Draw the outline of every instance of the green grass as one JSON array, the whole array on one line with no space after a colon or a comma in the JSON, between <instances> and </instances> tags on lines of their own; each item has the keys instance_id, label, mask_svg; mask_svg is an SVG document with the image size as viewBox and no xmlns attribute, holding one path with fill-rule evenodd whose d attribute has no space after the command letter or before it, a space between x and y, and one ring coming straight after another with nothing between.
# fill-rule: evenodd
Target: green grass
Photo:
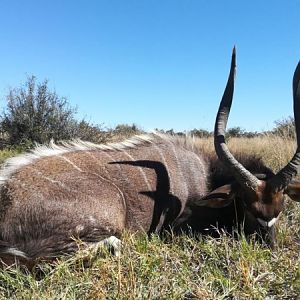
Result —
<instances>
[{"instance_id":1,"label":"green grass","mask_svg":"<svg viewBox=\"0 0 300 300\"><path fill-rule=\"evenodd\" d=\"M67 259L62 259L52 266L46 264L41 265L38 272L28 273L13 267L0 272L0 296L4 299L264 299L268 296L276 296L268 299L297 299L300 295L300 281L299 248L289 243L281 245L277 250L273 252L252 240L248 241L242 236L236 240L224 234L218 239L183 235L162 239L155 235L150 239L145 235L135 236L125 233L123 239L122 253L120 257L114 257L105 251L94 257L86 268L86 260L79 254Z\"/></svg>"},{"instance_id":2,"label":"green grass","mask_svg":"<svg viewBox=\"0 0 300 300\"><path fill-rule=\"evenodd\" d=\"M0 165L7 159L16 155L17 155L22 152L22 150L16 149L7 149L5 150L1 150L0 153Z\"/></svg>"},{"instance_id":3,"label":"green grass","mask_svg":"<svg viewBox=\"0 0 300 300\"><path fill-rule=\"evenodd\" d=\"M135 235L125 232L122 238L123 244L120 257L114 257L104 250L96 255L90 255L88 260L85 252L80 252L75 256L67 258L62 258L52 265L42 263L32 274L14 266L0 271L0 299L7 299L192 299L300 299L300 233L299 229L300 219L300 205L287 199L285 210L282 214L277 225L278 237L278 247L272 251L251 239L247 240L243 235L236 239L223 233L219 239L208 237L187 235L177 236L168 235L164 238L154 235L149 239L146 234ZM233 139L229 141L231 149L236 147L239 151L259 153L269 165L277 170L289 160L293 153L295 146L293 142L272 137L265 137L250 140L240 139ZM211 140L197 141L199 147L211 147Z\"/></svg>"}]
</instances>

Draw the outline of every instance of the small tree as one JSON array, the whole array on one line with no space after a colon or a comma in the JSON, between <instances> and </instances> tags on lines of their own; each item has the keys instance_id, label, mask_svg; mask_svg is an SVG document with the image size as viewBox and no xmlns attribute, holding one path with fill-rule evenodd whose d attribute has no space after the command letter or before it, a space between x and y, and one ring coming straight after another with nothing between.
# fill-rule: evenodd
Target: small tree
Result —
<instances>
[{"instance_id":1,"label":"small tree","mask_svg":"<svg viewBox=\"0 0 300 300\"><path fill-rule=\"evenodd\" d=\"M54 92L49 90L47 80L41 83L37 83L35 76L30 76L24 86L18 89L11 89L7 97L7 106L1 117L0 126L3 135L6 136L10 145L31 144L34 142L42 143L49 142L50 139L59 140L74 138L78 129L78 124L74 117L76 109L69 106L66 98L60 97Z\"/></svg>"}]
</instances>

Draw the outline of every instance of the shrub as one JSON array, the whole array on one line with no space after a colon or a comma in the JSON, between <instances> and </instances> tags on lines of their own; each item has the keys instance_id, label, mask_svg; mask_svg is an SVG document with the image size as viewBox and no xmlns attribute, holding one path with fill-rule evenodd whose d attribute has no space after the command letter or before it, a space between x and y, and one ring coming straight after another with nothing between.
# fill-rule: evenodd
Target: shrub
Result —
<instances>
[{"instance_id":1,"label":"shrub","mask_svg":"<svg viewBox=\"0 0 300 300\"><path fill-rule=\"evenodd\" d=\"M294 118L290 116L290 117L281 120L275 121L275 127L272 132L272 133L281 137L287 138L296 139L296 135Z\"/></svg>"},{"instance_id":2,"label":"shrub","mask_svg":"<svg viewBox=\"0 0 300 300\"><path fill-rule=\"evenodd\" d=\"M36 78L32 76L27 79L27 83L19 89L11 89L7 97L7 106L1 117L0 125L2 144L13 146L22 146L27 148L31 146L35 143L48 143L52 138L56 141L78 138L95 142L102 142L105 138L103 132L98 125L92 125L85 121L77 121L75 118L76 108L72 108L65 97L58 96L55 91L50 91L47 80L41 83L37 83Z\"/></svg>"},{"instance_id":3,"label":"shrub","mask_svg":"<svg viewBox=\"0 0 300 300\"><path fill-rule=\"evenodd\" d=\"M123 139L128 138L134 135L143 133L144 132L140 129L138 127L136 124L129 125L127 124L118 124L114 129L110 129L107 134L109 135L111 140L114 141L122 140Z\"/></svg>"},{"instance_id":4,"label":"shrub","mask_svg":"<svg viewBox=\"0 0 300 300\"><path fill-rule=\"evenodd\" d=\"M81 120L77 125L77 129L74 137L82 140L91 142L96 143L103 143L107 141L110 137L110 133L106 131L103 130L100 125L95 125L88 122L84 120Z\"/></svg>"}]
</instances>

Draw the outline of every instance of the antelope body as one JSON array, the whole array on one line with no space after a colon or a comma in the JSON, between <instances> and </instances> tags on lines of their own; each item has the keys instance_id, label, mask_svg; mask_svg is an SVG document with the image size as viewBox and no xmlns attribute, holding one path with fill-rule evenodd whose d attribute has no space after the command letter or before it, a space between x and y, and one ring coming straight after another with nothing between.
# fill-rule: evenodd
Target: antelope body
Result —
<instances>
[{"instance_id":1,"label":"antelope body","mask_svg":"<svg viewBox=\"0 0 300 300\"><path fill-rule=\"evenodd\" d=\"M235 51L234 49L229 78L217 116L215 130L215 147L219 160L205 152L201 153L169 136L158 134L138 136L121 143L106 145L97 145L85 142L71 142L62 146L52 145L39 147L30 153L8 160L0 173L0 258L6 263L10 263L12 258L17 258L26 264L40 258L51 259L63 254L69 254L77 250L77 244L74 238L78 238L88 245L92 245L111 236L119 237L125 228L134 231L159 232L171 226L176 232L188 229L202 232L215 226L224 227L229 230L237 224L243 224L246 233L259 233L273 243L274 225L283 207L283 195L287 194L294 200L299 201L300 187L299 182L291 179L296 175L300 159L298 149L289 164L276 174L266 167L259 158L243 156L237 161L229 151L225 143L224 136L233 94L235 63ZM298 134L300 108L300 69L299 64L295 72L293 85L296 128Z\"/></svg>"},{"instance_id":2,"label":"antelope body","mask_svg":"<svg viewBox=\"0 0 300 300\"><path fill-rule=\"evenodd\" d=\"M173 222L183 211L187 202L202 198L207 193L206 180L207 172L204 160L194 153L178 147L167 138L162 138L156 134L143 137L138 137L105 149L97 149L97 145L81 143L73 146L57 147L51 150L43 148L38 149L26 159L23 167L15 171L3 185L0 229L2 241L32 257L52 257L59 254L73 252L78 247L72 238L76 237L87 243L93 243L110 236L118 236L125 228L135 231L157 232ZM13 160L10 167L13 168Z\"/></svg>"}]
</instances>

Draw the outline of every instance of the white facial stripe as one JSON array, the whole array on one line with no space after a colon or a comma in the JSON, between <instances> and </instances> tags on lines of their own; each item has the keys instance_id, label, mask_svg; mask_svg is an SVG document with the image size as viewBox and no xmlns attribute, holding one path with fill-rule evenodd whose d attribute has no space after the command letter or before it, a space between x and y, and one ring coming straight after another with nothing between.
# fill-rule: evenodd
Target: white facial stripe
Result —
<instances>
[{"instance_id":1,"label":"white facial stripe","mask_svg":"<svg viewBox=\"0 0 300 300\"><path fill-rule=\"evenodd\" d=\"M268 222L263 220L259 218L257 218L257 221L264 227L269 227L269 228L273 226L277 221L279 216L275 218L274 218Z\"/></svg>"},{"instance_id":2,"label":"white facial stripe","mask_svg":"<svg viewBox=\"0 0 300 300\"><path fill-rule=\"evenodd\" d=\"M277 218L273 218L272 220L268 222L268 227L271 227L277 222L278 218L277 216Z\"/></svg>"}]
</instances>

